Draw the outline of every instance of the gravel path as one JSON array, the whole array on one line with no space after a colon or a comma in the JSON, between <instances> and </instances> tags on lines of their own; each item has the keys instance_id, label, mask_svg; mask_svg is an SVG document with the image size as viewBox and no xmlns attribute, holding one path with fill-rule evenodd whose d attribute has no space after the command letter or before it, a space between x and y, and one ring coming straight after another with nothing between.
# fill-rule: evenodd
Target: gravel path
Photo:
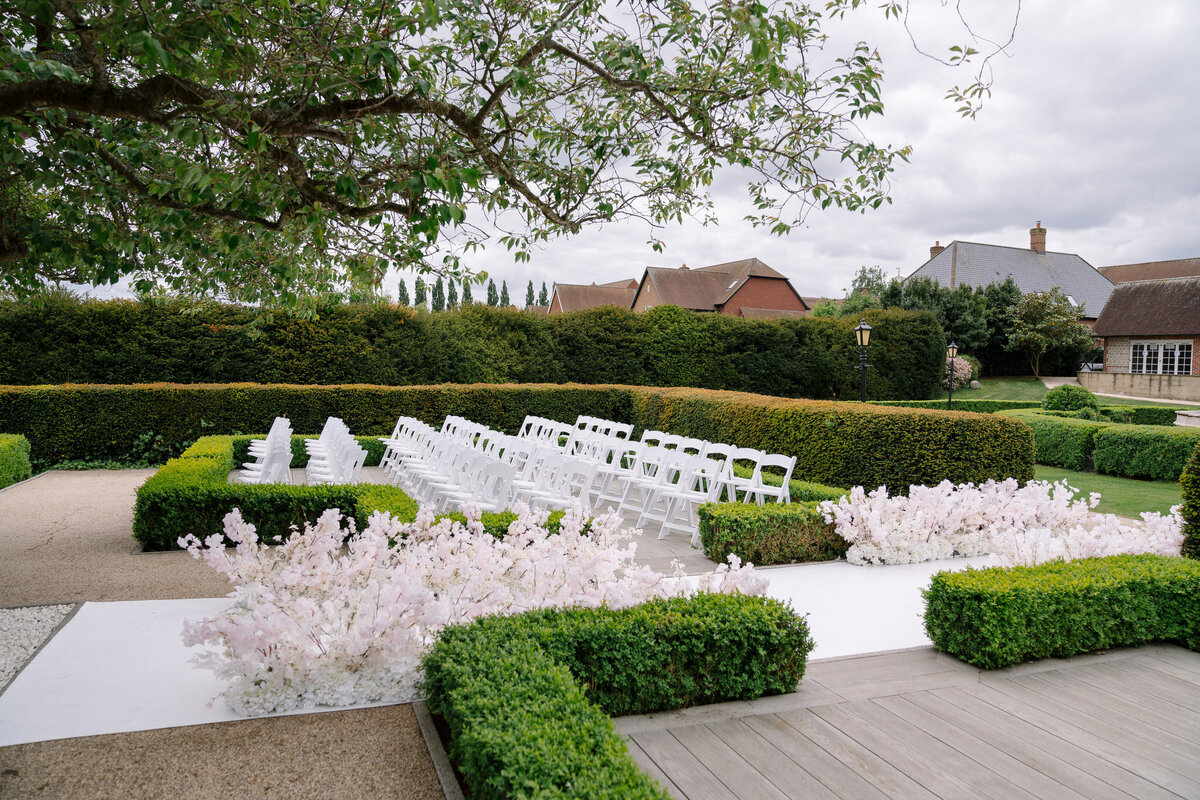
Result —
<instances>
[{"instance_id":1,"label":"gravel path","mask_svg":"<svg viewBox=\"0 0 1200 800\"><path fill-rule=\"evenodd\" d=\"M28 660L34 655L48 637L73 609L75 605L49 605L0 609L0 691L3 691Z\"/></svg>"}]
</instances>

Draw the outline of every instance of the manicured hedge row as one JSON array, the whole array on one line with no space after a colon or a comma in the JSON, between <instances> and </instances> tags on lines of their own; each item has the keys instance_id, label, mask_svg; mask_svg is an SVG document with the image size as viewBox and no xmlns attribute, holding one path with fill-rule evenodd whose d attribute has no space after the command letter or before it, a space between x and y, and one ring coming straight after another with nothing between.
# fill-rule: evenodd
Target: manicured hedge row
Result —
<instances>
[{"instance_id":1,"label":"manicured hedge row","mask_svg":"<svg viewBox=\"0 0 1200 800\"><path fill-rule=\"evenodd\" d=\"M252 437L215 436L201 439L179 458L168 462L138 489L132 526L134 538L149 550L177 549L177 538L190 534L203 538L222 531L224 518L234 507L239 508L245 521L255 526L261 540L286 539L293 526L302 529L307 522L314 522L326 509L335 508L355 520L359 530L366 526L369 516L376 510L386 511L409 522L416 516L417 504L397 487L373 484L345 485L249 485L229 482L229 472L239 463L234 456L235 451L244 452ZM302 437L293 437L293 448L299 442L303 452Z\"/></svg>"},{"instance_id":2,"label":"manicured hedge row","mask_svg":"<svg viewBox=\"0 0 1200 800\"><path fill-rule=\"evenodd\" d=\"M1113 422L1138 425L1174 425L1177 410L1185 410L1176 408L1153 406L1100 405L1099 413Z\"/></svg>"},{"instance_id":3,"label":"manicured hedge row","mask_svg":"<svg viewBox=\"0 0 1200 800\"><path fill-rule=\"evenodd\" d=\"M1033 430L1038 463L1076 470L1090 470L1124 477L1173 481L1178 479L1189 455L1200 438L1200 429L1163 425L1142 425L1091 421L1070 416L1075 412L1058 412L1034 410L1016 410L998 413L1023 421Z\"/></svg>"},{"instance_id":4,"label":"manicured hedge row","mask_svg":"<svg viewBox=\"0 0 1200 800\"><path fill-rule=\"evenodd\" d=\"M804 672L813 644L804 619L776 599L702 594L690 598L658 600L624 610L580 609L537 611L512 617L491 617L445 629L423 662L429 708L444 718L450 730L450 754L472 794L476 798L553 797L621 798L666 797L633 763L607 715L643 713L794 691Z\"/></svg>"},{"instance_id":5,"label":"manicured hedge row","mask_svg":"<svg viewBox=\"0 0 1200 800\"><path fill-rule=\"evenodd\" d=\"M1183 502L1182 515L1184 519L1184 532L1183 555L1195 559L1200 559L1200 443L1198 443L1191 456L1180 478Z\"/></svg>"},{"instance_id":6,"label":"manicured hedge row","mask_svg":"<svg viewBox=\"0 0 1200 800\"><path fill-rule=\"evenodd\" d=\"M1051 562L1032 567L995 568L937 573L924 593L926 599L925 628L936 647L974 665L989 669L1050 657L1065 657L1109 648L1158 641L1175 642L1200 651L1200 563L1189 559L1144 555Z\"/></svg>"},{"instance_id":7,"label":"manicured hedge row","mask_svg":"<svg viewBox=\"0 0 1200 800\"><path fill-rule=\"evenodd\" d=\"M260 485L229 484L228 473L246 460L246 451L254 436L208 436L197 441L178 458L168 462L139 489L135 505L134 536L148 550L176 549L178 537L191 533L201 538L223 531L223 519L235 506L241 510L244 519L254 525L261 539L287 538L293 526L301 530L306 522L314 522L327 508L337 508L355 520L358 531L364 529L372 512L385 511L406 522L415 519L417 504L400 490L390 485L366 484L346 486ZM481 517L485 532L497 537L504 536L516 516L511 510L498 513L484 513ZM368 452L367 465L377 465L386 447L378 438L356 437ZM304 467L308 458L302 436L292 437L293 467ZM545 527L557 533L564 511L552 511ZM444 515L465 523L461 513Z\"/></svg>"},{"instance_id":8,"label":"manicured hedge row","mask_svg":"<svg viewBox=\"0 0 1200 800\"><path fill-rule=\"evenodd\" d=\"M1094 461L1097 472L1139 478L1167 481L1177 481L1191 453L1200 442L1200 428L1150 425L1114 425L1098 432L1095 437Z\"/></svg>"},{"instance_id":9,"label":"manicured hedge row","mask_svg":"<svg viewBox=\"0 0 1200 800\"><path fill-rule=\"evenodd\" d=\"M9 432L27 434L35 457L47 462L68 459L111 457L127 452L137 434L149 430L181 448L201 435L266 430L276 415L288 415L294 430L319 430L328 415L340 416L356 434L387 434L402 414L439 425L446 414L459 414L497 429L515 432L527 413L573 422L580 413L634 424L637 430L652 428L798 456L794 478L832 486L886 486L902 492L912 483L975 482L1011 477L1024 481L1033 478L1033 438L1024 424L997 416L791 399L706 390L616 386L479 384L463 386L415 387L341 386L314 387L237 385L213 386L151 385L128 386L0 387L0 424Z\"/></svg>"},{"instance_id":10,"label":"manicured hedge row","mask_svg":"<svg viewBox=\"0 0 1200 800\"><path fill-rule=\"evenodd\" d=\"M887 485L891 491L906 491L909 484L934 484L947 479L955 483L975 482L1012 477L1025 482L1033 477L1033 439L1027 426L1015 420L993 415L883 407L851 403L791 400L727 392L707 392L685 389L640 390L634 394L633 417L639 426L796 456L795 477L835 487Z\"/></svg>"},{"instance_id":11,"label":"manicured hedge row","mask_svg":"<svg viewBox=\"0 0 1200 800\"><path fill-rule=\"evenodd\" d=\"M1059 416L1034 410L999 411L1002 416L1008 416L1027 424L1033 431L1037 463L1081 471L1091 470L1091 461L1095 447L1095 438L1098 432L1108 427L1110 423L1096 422Z\"/></svg>"},{"instance_id":12,"label":"manicured hedge row","mask_svg":"<svg viewBox=\"0 0 1200 800\"><path fill-rule=\"evenodd\" d=\"M715 562L724 563L730 554L735 554L744 561L760 566L800 562L833 560L842 557L850 544L835 533L832 524L826 523L815 502L794 502L788 505L772 504L761 505L738 503L702 504L698 510L700 536L705 554Z\"/></svg>"},{"instance_id":13,"label":"manicured hedge row","mask_svg":"<svg viewBox=\"0 0 1200 800\"><path fill-rule=\"evenodd\" d=\"M552 316L478 305L435 314L382 304L333 305L309 319L228 305L155 301L79 301L60 294L28 303L0 301L0 383L27 385L54 383L226 383L247 381L304 384L369 383L379 385L564 382L697 387L827 399L858 396L857 354L852 329L859 319L813 318L767 321L693 312L664 305L642 314L610 307ZM871 397L930 398L937 390L946 341L937 319L931 312L870 311L865 314L874 329L868 390Z\"/></svg>"},{"instance_id":14,"label":"manicured hedge row","mask_svg":"<svg viewBox=\"0 0 1200 800\"><path fill-rule=\"evenodd\" d=\"M0 434L0 488L7 486L25 479L31 476L30 445L25 436L10 434Z\"/></svg>"}]
</instances>

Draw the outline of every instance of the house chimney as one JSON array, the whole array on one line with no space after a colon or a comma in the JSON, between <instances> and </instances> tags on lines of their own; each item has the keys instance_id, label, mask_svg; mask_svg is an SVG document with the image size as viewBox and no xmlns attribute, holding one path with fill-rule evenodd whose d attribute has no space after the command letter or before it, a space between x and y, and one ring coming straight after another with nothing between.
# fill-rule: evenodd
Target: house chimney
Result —
<instances>
[{"instance_id":1,"label":"house chimney","mask_svg":"<svg viewBox=\"0 0 1200 800\"><path fill-rule=\"evenodd\" d=\"M1046 251L1046 229L1042 227L1042 222L1038 221L1035 228L1030 229L1030 248L1037 253L1044 254Z\"/></svg>"},{"instance_id":2,"label":"house chimney","mask_svg":"<svg viewBox=\"0 0 1200 800\"><path fill-rule=\"evenodd\" d=\"M930 247L930 257L931 259L935 257L941 253L944 249L946 248L940 245L940 241L936 241L934 246Z\"/></svg>"},{"instance_id":3,"label":"house chimney","mask_svg":"<svg viewBox=\"0 0 1200 800\"><path fill-rule=\"evenodd\" d=\"M683 263L681 267L682 270L687 270L689 269L685 262Z\"/></svg>"}]
</instances>

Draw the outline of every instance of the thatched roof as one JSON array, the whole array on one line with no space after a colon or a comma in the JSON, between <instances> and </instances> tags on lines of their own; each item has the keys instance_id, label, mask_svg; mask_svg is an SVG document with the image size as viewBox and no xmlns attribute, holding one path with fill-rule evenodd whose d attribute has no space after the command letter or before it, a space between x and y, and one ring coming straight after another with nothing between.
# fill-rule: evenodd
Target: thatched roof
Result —
<instances>
[{"instance_id":1,"label":"thatched roof","mask_svg":"<svg viewBox=\"0 0 1200 800\"><path fill-rule=\"evenodd\" d=\"M1163 280L1142 281L1119 284L1113 291L1094 327L1094 332L1100 336L1200 336L1200 276Z\"/></svg>"}]
</instances>

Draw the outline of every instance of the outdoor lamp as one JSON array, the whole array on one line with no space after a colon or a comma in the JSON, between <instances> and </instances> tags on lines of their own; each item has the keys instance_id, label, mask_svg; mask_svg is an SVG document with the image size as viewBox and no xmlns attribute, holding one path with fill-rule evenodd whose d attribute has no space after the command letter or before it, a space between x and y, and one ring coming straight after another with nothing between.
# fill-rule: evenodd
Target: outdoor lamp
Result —
<instances>
[{"instance_id":1,"label":"outdoor lamp","mask_svg":"<svg viewBox=\"0 0 1200 800\"><path fill-rule=\"evenodd\" d=\"M951 341L947 349L948 392L947 410L951 410L953 386L954 380L954 360L958 351L957 345Z\"/></svg>"},{"instance_id":2,"label":"outdoor lamp","mask_svg":"<svg viewBox=\"0 0 1200 800\"><path fill-rule=\"evenodd\" d=\"M873 328L867 324L864 319L854 329L858 347L865 348L869 346L870 335Z\"/></svg>"},{"instance_id":3,"label":"outdoor lamp","mask_svg":"<svg viewBox=\"0 0 1200 800\"><path fill-rule=\"evenodd\" d=\"M872 328L863 319L858 326L854 327L854 331L860 353L860 362L859 367L861 375L861 401L865 403L867 398L866 389L866 370L869 365L867 362L867 350L870 340L870 336Z\"/></svg>"}]
</instances>

